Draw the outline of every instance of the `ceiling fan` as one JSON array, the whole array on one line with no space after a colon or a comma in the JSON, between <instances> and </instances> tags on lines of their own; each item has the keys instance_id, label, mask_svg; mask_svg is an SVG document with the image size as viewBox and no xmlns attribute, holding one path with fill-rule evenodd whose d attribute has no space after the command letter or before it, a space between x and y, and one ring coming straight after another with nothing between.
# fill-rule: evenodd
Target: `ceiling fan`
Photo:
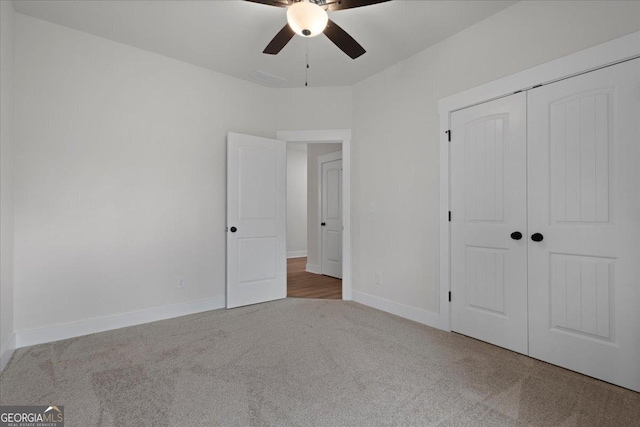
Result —
<instances>
[{"instance_id":1,"label":"ceiling fan","mask_svg":"<svg viewBox=\"0 0 640 427\"><path fill-rule=\"evenodd\" d=\"M389 1L391 0L245 0L250 2L283 8L287 8L287 23L270 42L262 53L275 55L279 53L296 33L304 37L313 37L321 33L325 34L336 46L353 59L356 59L367 51L345 31L331 20L328 19L327 10L335 11L360 7Z\"/></svg>"}]
</instances>

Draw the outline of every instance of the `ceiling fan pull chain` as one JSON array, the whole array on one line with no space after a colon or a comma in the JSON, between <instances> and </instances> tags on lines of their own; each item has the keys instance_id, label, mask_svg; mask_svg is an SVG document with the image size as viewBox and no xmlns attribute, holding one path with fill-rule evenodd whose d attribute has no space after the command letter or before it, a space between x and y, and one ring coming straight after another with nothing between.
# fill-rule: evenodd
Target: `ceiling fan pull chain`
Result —
<instances>
[{"instance_id":1,"label":"ceiling fan pull chain","mask_svg":"<svg viewBox=\"0 0 640 427\"><path fill-rule=\"evenodd\" d=\"M308 87L308 80L309 60L309 40L307 40L306 43L306 56L305 79L305 87Z\"/></svg>"}]
</instances>

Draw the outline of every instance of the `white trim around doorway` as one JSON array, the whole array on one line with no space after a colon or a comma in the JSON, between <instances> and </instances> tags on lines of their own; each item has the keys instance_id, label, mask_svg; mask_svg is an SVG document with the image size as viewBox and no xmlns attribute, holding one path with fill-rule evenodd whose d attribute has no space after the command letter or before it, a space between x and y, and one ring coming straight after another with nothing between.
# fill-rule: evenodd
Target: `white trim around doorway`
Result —
<instances>
[{"instance_id":1,"label":"white trim around doorway","mask_svg":"<svg viewBox=\"0 0 640 427\"><path fill-rule=\"evenodd\" d=\"M294 130L276 131L276 139L288 142L313 143L342 143L343 177L343 228L344 226L342 247L343 253L342 300L352 300L351 259L351 248L350 215L351 206L350 187L350 161L351 129L336 129L334 130Z\"/></svg>"}]
</instances>

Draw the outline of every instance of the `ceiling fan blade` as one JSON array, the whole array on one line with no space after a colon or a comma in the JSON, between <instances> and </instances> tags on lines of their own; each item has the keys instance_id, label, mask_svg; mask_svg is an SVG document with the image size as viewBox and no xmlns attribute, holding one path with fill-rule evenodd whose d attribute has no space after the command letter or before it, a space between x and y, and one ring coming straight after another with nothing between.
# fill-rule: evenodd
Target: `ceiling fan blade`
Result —
<instances>
[{"instance_id":1,"label":"ceiling fan blade","mask_svg":"<svg viewBox=\"0 0 640 427\"><path fill-rule=\"evenodd\" d=\"M392 0L327 0L325 3L329 10L334 11L354 8L376 4L390 1Z\"/></svg>"},{"instance_id":2,"label":"ceiling fan blade","mask_svg":"<svg viewBox=\"0 0 640 427\"><path fill-rule=\"evenodd\" d=\"M295 34L295 32L286 24L271 41L264 50L263 53L268 54L276 55L282 50Z\"/></svg>"},{"instance_id":3,"label":"ceiling fan blade","mask_svg":"<svg viewBox=\"0 0 640 427\"><path fill-rule=\"evenodd\" d=\"M290 0L245 0L245 1L262 4L272 6L280 7L285 8L289 6L290 4Z\"/></svg>"},{"instance_id":4,"label":"ceiling fan blade","mask_svg":"<svg viewBox=\"0 0 640 427\"><path fill-rule=\"evenodd\" d=\"M329 20L327 26L324 31L324 34L338 47L345 53L353 59L355 59L364 54L367 51L345 31L331 20Z\"/></svg>"}]
</instances>

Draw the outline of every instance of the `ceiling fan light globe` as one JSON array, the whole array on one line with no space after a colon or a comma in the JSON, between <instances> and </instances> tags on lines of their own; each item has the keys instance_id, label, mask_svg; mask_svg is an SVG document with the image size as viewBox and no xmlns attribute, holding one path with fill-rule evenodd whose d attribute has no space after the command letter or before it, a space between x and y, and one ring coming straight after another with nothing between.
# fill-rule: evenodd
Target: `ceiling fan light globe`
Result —
<instances>
[{"instance_id":1,"label":"ceiling fan light globe","mask_svg":"<svg viewBox=\"0 0 640 427\"><path fill-rule=\"evenodd\" d=\"M289 25L294 32L304 37L313 37L323 32L327 25L328 21L328 16L326 11L321 7L313 3L306 1L301 1L295 3L288 7L287 12L287 20Z\"/></svg>"}]
</instances>

